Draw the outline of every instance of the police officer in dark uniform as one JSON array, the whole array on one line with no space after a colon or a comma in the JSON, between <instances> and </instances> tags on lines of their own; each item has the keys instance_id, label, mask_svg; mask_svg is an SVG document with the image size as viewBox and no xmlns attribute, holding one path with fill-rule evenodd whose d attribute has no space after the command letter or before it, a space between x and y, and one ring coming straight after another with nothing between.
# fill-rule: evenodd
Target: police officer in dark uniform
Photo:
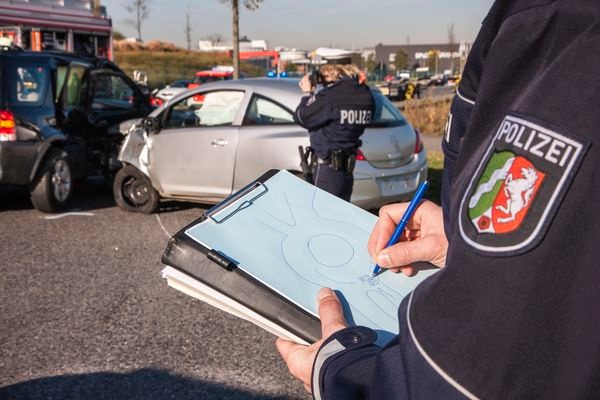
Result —
<instances>
[{"instance_id":1,"label":"police officer in dark uniform","mask_svg":"<svg viewBox=\"0 0 600 400\"><path fill-rule=\"evenodd\" d=\"M311 147L314 152L313 173L313 182L318 187L345 200L350 201L354 181L353 172L357 151L361 144L360 137L371 120L374 112L374 101L369 88L365 85L359 82L359 70L351 65L328 64L321 66L311 83L311 75L304 76L299 85L305 94L294 114L295 122L309 130ZM315 86L318 81L323 87L315 93Z\"/></svg>"},{"instance_id":2,"label":"police officer in dark uniform","mask_svg":"<svg viewBox=\"0 0 600 400\"><path fill-rule=\"evenodd\" d=\"M600 267L600 223L600 174L597 167L600 156L600 94L597 73L600 43L600 3L596 0L498 0L487 16L472 49L451 108L451 116L443 144L445 163L441 208L430 202L420 204L405 234L412 239L387 248L383 248L407 205L402 204L383 207L369 242L369 250L380 265L410 274L414 269L405 266L417 261L428 261L444 268L420 284L399 307L399 334L382 349L372 344L376 333L363 327L346 328L339 300L329 288L320 290L319 307L324 339L307 347L278 339L277 346L292 373L306 384L316 399L532 399L600 399Z\"/></svg>"}]
</instances>

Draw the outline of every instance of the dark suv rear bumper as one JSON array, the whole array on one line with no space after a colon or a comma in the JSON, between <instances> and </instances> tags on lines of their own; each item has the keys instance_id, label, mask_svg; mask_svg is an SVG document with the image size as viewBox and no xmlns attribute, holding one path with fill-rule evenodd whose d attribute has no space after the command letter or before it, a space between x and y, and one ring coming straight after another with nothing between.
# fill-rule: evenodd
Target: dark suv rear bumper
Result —
<instances>
[{"instance_id":1,"label":"dark suv rear bumper","mask_svg":"<svg viewBox=\"0 0 600 400\"><path fill-rule=\"evenodd\" d=\"M5 184L26 185L30 183L30 178L32 169L36 160L39 149L42 143L37 141L17 141L13 142L0 142L0 184Z\"/></svg>"}]
</instances>

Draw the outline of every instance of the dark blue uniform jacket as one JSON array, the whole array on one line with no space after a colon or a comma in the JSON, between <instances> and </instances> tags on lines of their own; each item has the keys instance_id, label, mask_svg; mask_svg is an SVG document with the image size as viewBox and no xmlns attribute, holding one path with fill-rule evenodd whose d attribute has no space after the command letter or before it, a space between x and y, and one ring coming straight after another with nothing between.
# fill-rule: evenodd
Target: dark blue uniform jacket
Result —
<instances>
[{"instance_id":1,"label":"dark blue uniform jacket","mask_svg":"<svg viewBox=\"0 0 600 400\"><path fill-rule=\"evenodd\" d=\"M404 300L399 310L400 334L382 350L371 344L373 333L365 328L349 328L334 335L322 346L313 369L313 392L317 399L437 399L462 398L509 399L600 399L600 210L600 77L600 3L596 0L498 0L489 13L474 44L453 103L444 142L445 163L442 201L449 247L445 268L425 281Z\"/></svg>"},{"instance_id":2,"label":"dark blue uniform jacket","mask_svg":"<svg viewBox=\"0 0 600 400\"><path fill-rule=\"evenodd\" d=\"M294 121L308 130L310 134L310 143L317 156L324 160L328 158L330 150L342 150L350 154L355 154L361 143L359 138L363 133L366 126L371 122L374 110L374 101L369 88L365 85L359 84L356 78L343 78L327 86L315 94L303 97L294 114Z\"/></svg>"}]
</instances>

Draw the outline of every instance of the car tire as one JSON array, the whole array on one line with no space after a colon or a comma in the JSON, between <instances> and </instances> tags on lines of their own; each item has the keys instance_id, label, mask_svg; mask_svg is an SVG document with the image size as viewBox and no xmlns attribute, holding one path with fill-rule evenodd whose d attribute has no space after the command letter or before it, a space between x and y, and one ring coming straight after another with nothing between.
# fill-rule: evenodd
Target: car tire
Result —
<instances>
[{"instance_id":1,"label":"car tire","mask_svg":"<svg viewBox=\"0 0 600 400\"><path fill-rule=\"evenodd\" d=\"M117 205L124 210L128 211L137 212L148 214L154 213L158 208L160 197L157 191L152 187L152 183L143 173L133 166L126 165L118 171L114 179L113 188L114 199Z\"/></svg>"},{"instance_id":2,"label":"car tire","mask_svg":"<svg viewBox=\"0 0 600 400\"><path fill-rule=\"evenodd\" d=\"M71 165L67 155L62 149L52 148L49 151L45 161L39 171L38 175L31 188L30 193L31 202L37 210L46 213L55 213L65 209L73 193L74 183Z\"/></svg>"}]
</instances>

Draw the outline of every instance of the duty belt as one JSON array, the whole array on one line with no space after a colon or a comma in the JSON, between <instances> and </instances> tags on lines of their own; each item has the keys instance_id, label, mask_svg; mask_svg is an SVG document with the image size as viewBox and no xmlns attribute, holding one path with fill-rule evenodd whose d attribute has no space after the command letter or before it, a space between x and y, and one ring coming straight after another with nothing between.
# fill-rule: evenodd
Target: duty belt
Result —
<instances>
[{"instance_id":1,"label":"duty belt","mask_svg":"<svg viewBox=\"0 0 600 400\"><path fill-rule=\"evenodd\" d=\"M355 166L356 156L355 154L351 154L341 150L330 150L330 156L326 159L316 158L317 164L326 164L331 166L335 171L353 172Z\"/></svg>"}]
</instances>

